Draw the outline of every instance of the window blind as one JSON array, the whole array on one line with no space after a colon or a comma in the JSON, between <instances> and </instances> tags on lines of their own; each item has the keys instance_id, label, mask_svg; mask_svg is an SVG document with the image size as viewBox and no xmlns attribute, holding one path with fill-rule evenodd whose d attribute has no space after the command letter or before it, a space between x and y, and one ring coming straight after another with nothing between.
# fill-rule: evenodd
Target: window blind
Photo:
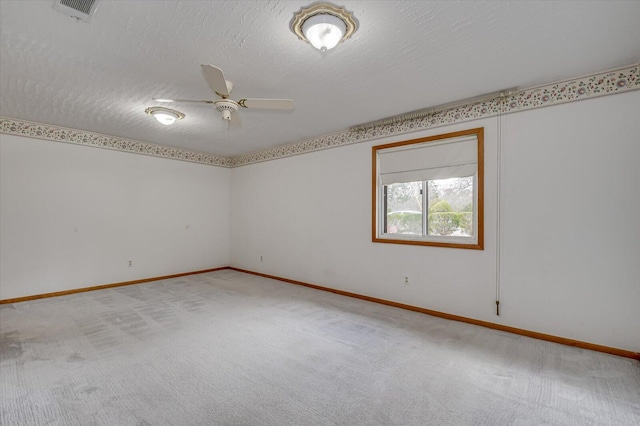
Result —
<instances>
[{"instance_id":1,"label":"window blind","mask_svg":"<svg viewBox=\"0 0 640 426\"><path fill-rule=\"evenodd\" d=\"M431 142L403 147L392 148L378 152L378 158L379 176L383 185L420 181L472 176L477 173L478 153L477 136L465 136L443 142L437 143Z\"/></svg>"}]
</instances>

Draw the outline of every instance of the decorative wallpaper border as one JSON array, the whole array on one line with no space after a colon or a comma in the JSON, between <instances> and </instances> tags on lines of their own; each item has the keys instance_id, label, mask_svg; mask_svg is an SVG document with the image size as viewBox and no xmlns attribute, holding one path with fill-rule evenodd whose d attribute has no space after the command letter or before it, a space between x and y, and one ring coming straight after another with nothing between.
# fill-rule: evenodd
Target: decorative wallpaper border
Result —
<instances>
[{"instance_id":1,"label":"decorative wallpaper border","mask_svg":"<svg viewBox=\"0 0 640 426\"><path fill-rule=\"evenodd\" d=\"M639 64L580 78L522 90L512 95L435 112L427 116L354 131L344 131L233 158L233 167L241 166L335 147L383 137L391 136L494 116L500 113L505 114L517 112L633 90L640 89Z\"/></svg>"},{"instance_id":2,"label":"decorative wallpaper border","mask_svg":"<svg viewBox=\"0 0 640 426\"><path fill-rule=\"evenodd\" d=\"M146 155L223 167L232 167L232 159L211 154L185 150L180 148L121 138L95 133L65 128L56 126L0 117L0 133L29 137L59 142L63 142Z\"/></svg>"},{"instance_id":3,"label":"decorative wallpaper border","mask_svg":"<svg viewBox=\"0 0 640 426\"><path fill-rule=\"evenodd\" d=\"M305 140L298 142L236 157L223 157L178 148L77 130L7 118L0 117L0 133L9 134L115 150L223 167L235 167L292 156L384 137L391 136L489 117L571 102L623 92L640 89L640 65L632 65L627 67L575 79L517 91L515 94L440 111L421 117L353 131L348 130Z\"/></svg>"}]
</instances>

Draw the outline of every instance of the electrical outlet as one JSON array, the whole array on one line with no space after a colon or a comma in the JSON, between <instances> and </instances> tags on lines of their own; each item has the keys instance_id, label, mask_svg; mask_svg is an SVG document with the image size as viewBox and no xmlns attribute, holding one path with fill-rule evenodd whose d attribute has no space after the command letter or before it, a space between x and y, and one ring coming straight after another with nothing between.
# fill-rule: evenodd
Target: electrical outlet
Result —
<instances>
[{"instance_id":1,"label":"electrical outlet","mask_svg":"<svg viewBox=\"0 0 640 426\"><path fill-rule=\"evenodd\" d=\"M404 285L407 286L409 285L409 279L406 275L404 278Z\"/></svg>"},{"instance_id":2,"label":"electrical outlet","mask_svg":"<svg viewBox=\"0 0 640 426\"><path fill-rule=\"evenodd\" d=\"M263 262L263 256L260 256L260 262Z\"/></svg>"},{"instance_id":3,"label":"electrical outlet","mask_svg":"<svg viewBox=\"0 0 640 426\"><path fill-rule=\"evenodd\" d=\"M129 260L128 263L128 267L132 267L133 263L132 260Z\"/></svg>"}]
</instances>

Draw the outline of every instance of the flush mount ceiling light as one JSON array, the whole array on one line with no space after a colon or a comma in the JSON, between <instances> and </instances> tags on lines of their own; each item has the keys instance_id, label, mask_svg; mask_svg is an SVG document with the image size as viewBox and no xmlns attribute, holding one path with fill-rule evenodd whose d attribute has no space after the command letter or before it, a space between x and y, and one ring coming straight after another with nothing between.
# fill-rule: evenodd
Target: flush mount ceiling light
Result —
<instances>
[{"instance_id":1,"label":"flush mount ceiling light","mask_svg":"<svg viewBox=\"0 0 640 426\"><path fill-rule=\"evenodd\" d=\"M167 125L171 125L177 120L183 119L185 116L184 114L178 111L171 109L163 107L149 107L144 111L148 114L154 117L160 124Z\"/></svg>"},{"instance_id":2,"label":"flush mount ceiling light","mask_svg":"<svg viewBox=\"0 0 640 426\"><path fill-rule=\"evenodd\" d=\"M291 29L300 39L309 43L319 50L324 51L332 49L339 43L349 38L357 29L358 23L351 12L328 3L317 3L302 9L295 14L290 24Z\"/></svg>"}]
</instances>

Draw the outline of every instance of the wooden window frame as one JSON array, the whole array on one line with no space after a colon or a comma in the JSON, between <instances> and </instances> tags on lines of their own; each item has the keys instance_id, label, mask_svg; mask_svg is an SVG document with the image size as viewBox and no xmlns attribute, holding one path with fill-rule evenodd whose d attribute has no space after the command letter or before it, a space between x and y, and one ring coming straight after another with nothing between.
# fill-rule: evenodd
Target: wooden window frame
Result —
<instances>
[{"instance_id":1,"label":"wooden window frame","mask_svg":"<svg viewBox=\"0 0 640 426\"><path fill-rule=\"evenodd\" d=\"M471 129L415 139L379 145L372 147L372 242L409 245L429 246L453 248L483 250L484 246L484 127ZM476 218L476 239L473 243L433 241L425 239L397 239L379 236L380 228L378 215L380 211L379 200L379 188L378 151L415 144L420 144L437 141L442 142L446 140L471 135L475 135L477 139L477 188L473 188L477 193L477 203L474 207Z\"/></svg>"}]
</instances>

